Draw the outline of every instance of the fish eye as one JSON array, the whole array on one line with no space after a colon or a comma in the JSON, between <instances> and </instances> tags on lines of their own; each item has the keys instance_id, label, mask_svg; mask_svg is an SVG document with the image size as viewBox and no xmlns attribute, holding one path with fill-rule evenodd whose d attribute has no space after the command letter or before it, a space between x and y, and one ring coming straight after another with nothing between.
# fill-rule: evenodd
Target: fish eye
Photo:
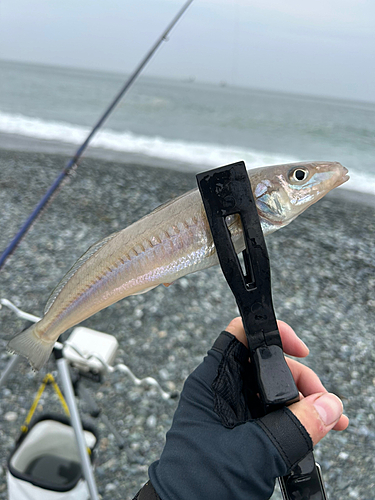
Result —
<instances>
[{"instance_id":1,"label":"fish eye","mask_svg":"<svg viewBox=\"0 0 375 500\"><path fill-rule=\"evenodd\" d=\"M289 172L289 179L292 181L298 182L302 182L306 180L308 176L308 170L304 168L299 167L294 169Z\"/></svg>"}]
</instances>

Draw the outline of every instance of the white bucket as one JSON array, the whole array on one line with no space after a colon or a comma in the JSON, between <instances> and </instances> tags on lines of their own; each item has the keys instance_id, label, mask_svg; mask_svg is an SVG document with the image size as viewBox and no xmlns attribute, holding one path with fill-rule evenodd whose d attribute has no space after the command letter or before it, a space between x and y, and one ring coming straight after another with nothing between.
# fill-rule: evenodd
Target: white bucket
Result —
<instances>
[{"instance_id":1,"label":"white bucket","mask_svg":"<svg viewBox=\"0 0 375 500\"><path fill-rule=\"evenodd\" d=\"M74 431L66 417L59 415L43 415L31 424L27 433L22 434L8 460L8 468L7 475L9 500L89 500L89 493L87 485L83 478L79 454ZM93 451L97 443L97 433L94 427L83 424L86 444L89 449Z\"/></svg>"}]
</instances>

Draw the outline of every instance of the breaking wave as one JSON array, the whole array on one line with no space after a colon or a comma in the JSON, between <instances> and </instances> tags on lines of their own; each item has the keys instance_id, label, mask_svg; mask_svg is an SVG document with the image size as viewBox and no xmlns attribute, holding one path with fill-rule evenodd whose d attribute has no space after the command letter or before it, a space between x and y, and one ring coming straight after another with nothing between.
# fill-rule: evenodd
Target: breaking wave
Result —
<instances>
[{"instance_id":1,"label":"breaking wave","mask_svg":"<svg viewBox=\"0 0 375 500\"><path fill-rule=\"evenodd\" d=\"M168 161L169 166L173 169L173 162L185 164L189 164L191 170L200 171L207 167L215 167L241 159L245 161L248 168L259 166L285 163L302 160L295 157L280 155L233 146L225 146L218 144L200 143L166 139L158 136L153 137L138 135L128 131L119 132L104 128L98 132L90 144L90 147L144 156ZM92 128L57 121L48 121L37 118L27 117L20 114L12 114L0 112L0 133L15 134L40 140L61 142L76 145L82 144ZM375 175L367 173L356 172L351 169L350 174L351 180L342 187L349 189L375 195Z\"/></svg>"},{"instance_id":2,"label":"breaking wave","mask_svg":"<svg viewBox=\"0 0 375 500\"><path fill-rule=\"evenodd\" d=\"M192 164L201 170L205 166L215 166L231 162L235 158L242 158L249 166L257 166L287 162L297 160L291 157L250 150L234 146L222 146L217 144L197 143L178 140L171 140L160 137L151 137L134 134L128 131L119 132L104 128L98 132L90 144L93 147L128 153L136 154L173 161ZM63 142L75 145L79 145L84 141L91 129L87 127L75 125L58 121L47 121L36 118L32 118L21 115L11 114L0 112L0 132L20 135L37 139Z\"/></svg>"}]
</instances>

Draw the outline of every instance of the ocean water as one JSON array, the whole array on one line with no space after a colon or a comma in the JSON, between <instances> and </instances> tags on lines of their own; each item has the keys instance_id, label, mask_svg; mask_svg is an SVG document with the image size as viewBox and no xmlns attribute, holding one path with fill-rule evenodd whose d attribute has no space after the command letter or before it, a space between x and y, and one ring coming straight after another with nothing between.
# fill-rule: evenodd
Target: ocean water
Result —
<instances>
[{"instance_id":1,"label":"ocean water","mask_svg":"<svg viewBox=\"0 0 375 500\"><path fill-rule=\"evenodd\" d=\"M90 148L123 153L124 162L129 154L152 166L157 161L169 168L185 169L195 172L244 159L248 168L293 161L316 160L339 161L349 169L351 180L339 189L349 189L375 195L375 103L358 102L272 92L258 90L171 80L142 76L135 83L92 142ZM30 138L40 141L71 145L72 153L81 144L96 121L125 82L127 75L65 68L42 66L0 61L0 147L7 147L7 137Z\"/></svg>"}]
</instances>

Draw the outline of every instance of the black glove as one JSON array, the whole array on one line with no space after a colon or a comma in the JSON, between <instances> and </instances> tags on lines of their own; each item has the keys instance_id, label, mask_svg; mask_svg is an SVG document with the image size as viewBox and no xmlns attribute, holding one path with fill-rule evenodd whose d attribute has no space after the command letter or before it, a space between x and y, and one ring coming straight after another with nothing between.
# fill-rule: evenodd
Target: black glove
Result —
<instances>
[{"instance_id":1,"label":"black glove","mask_svg":"<svg viewBox=\"0 0 375 500\"><path fill-rule=\"evenodd\" d=\"M252 418L248 407L249 401L255 401L247 384L249 364L248 360L249 354L245 346L228 332L222 332L203 362L186 380L171 428L166 437L166 445L159 460L153 463L149 469L150 482L135 497L140 500L153 499L173 500L266 500L272 495L276 478L287 474L291 468L312 450L312 442L306 430L290 410L284 408L257 419Z\"/></svg>"}]
</instances>

